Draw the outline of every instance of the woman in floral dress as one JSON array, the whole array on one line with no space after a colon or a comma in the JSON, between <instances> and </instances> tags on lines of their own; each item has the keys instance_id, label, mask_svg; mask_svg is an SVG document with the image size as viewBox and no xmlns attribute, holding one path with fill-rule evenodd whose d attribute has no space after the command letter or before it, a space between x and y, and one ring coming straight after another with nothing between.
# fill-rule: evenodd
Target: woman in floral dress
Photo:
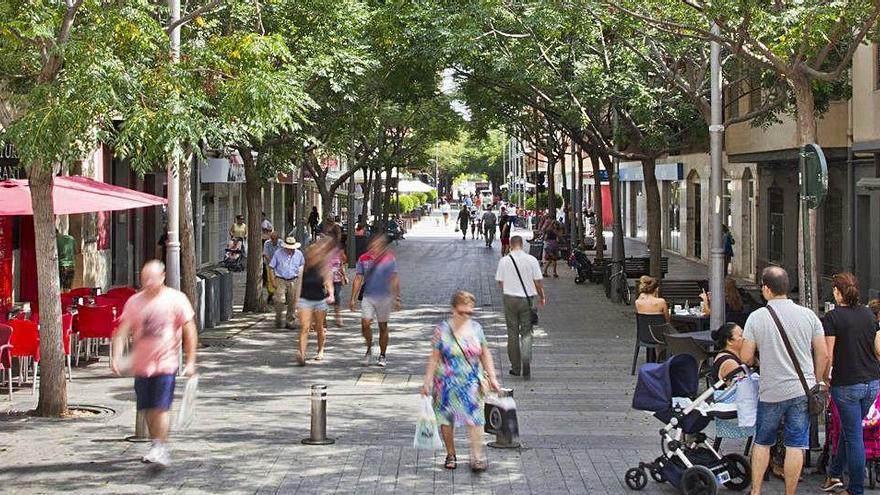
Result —
<instances>
[{"instance_id":1,"label":"woman in floral dress","mask_svg":"<svg viewBox=\"0 0 880 495\"><path fill-rule=\"evenodd\" d=\"M482 379L484 372L487 377L487 385L496 391L501 389L495 374L494 363L482 327L470 318L474 313L475 297L466 291L457 291L452 298L452 317L437 326L432 341L433 350L427 366L422 395L432 395L434 408L447 452L445 463L446 469L455 469L457 463L454 441L454 427L459 426L468 426L471 445L471 469L476 472L484 471L487 465L482 453L481 435L484 423Z\"/></svg>"}]
</instances>

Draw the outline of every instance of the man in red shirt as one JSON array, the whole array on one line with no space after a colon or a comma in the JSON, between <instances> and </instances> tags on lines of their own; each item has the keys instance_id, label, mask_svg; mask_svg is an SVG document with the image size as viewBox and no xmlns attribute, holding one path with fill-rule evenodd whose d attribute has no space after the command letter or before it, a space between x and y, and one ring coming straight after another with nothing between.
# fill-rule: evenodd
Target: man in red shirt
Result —
<instances>
[{"instance_id":1,"label":"man in red shirt","mask_svg":"<svg viewBox=\"0 0 880 495\"><path fill-rule=\"evenodd\" d=\"M120 325L114 336L112 369L117 375L122 371L118 357L123 354L124 344L131 334L133 341L130 370L135 378L135 388L138 411L146 411L146 417L152 444L149 453L143 457L143 461L166 467L170 464L170 454L167 447L171 405L179 362L179 350L182 339L185 352L185 375L192 376L196 370L196 350L198 337L194 319L194 311L187 297L181 292L165 285L165 268L163 263L153 259L145 264L141 272L141 291L128 300L120 318Z\"/></svg>"}]
</instances>

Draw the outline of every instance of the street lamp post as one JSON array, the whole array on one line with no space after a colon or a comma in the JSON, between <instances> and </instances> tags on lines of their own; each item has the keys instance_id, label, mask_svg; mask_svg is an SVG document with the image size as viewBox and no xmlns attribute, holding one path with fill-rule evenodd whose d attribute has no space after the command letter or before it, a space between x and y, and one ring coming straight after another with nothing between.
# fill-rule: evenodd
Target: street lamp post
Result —
<instances>
[{"instance_id":1,"label":"street lamp post","mask_svg":"<svg viewBox=\"0 0 880 495\"><path fill-rule=\"evenodd\" d=\"M712 246L710 252L710 266L709 289L715 302L712 306L710 318L710 328L716 329L722 326L726 320L725 307L724 280L724 242L722 238L722 158L721 154L724 128L722 118L720 44L715 41L710 41L711 122L709 127L710 135L711 163L710 184L710 196L712 201L711 212ZM720 28L714 22L711 29L713 34L720 35Z\"/></svg>"},{"instance_id":2,"label":"street lamp post","mask_svg":"<svg viewBox=\"0 0 880 495\"><path fill-rule=\"evenodd\" d=\"M181 249L179 231L180 215L179 211L180 199L180 178L178 167L188 165L173 160L168 164L167 177L167 231L166 254L166 282L168 286L179 290L181 285L181 277L180 254ZM170 54L172 62L176 63L180 56L180 26L176 26L169 34L170 42ZM180 18L180 0L168 0L170 15L170 24L174 25Z\"/></svg>"}]
</instances>

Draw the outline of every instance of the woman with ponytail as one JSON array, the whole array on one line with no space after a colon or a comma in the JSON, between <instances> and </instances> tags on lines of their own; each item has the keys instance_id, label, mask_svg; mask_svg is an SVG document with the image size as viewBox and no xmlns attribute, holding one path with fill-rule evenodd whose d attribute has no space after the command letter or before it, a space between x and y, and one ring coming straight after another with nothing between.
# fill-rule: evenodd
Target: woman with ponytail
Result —
<instances>
[{"instance_id":1,"label":"woman with ponytail","mask_svg":"<svg viewBox=\"0 0 880 495\"><path fill-rule=\"evenodd\" d=\"M843 487L842 476L845 465L850 473L848 490L851 495L860 495L864 492L865 456L862 422L880 391L880 365L877 360L880 353L880 338L875 317L870 309L861 303L858 281L852 273L841 273L832 277L833 295L837 306L823 317L823 325L833 371L825 373L831 375L831 396L839 412L841 425L837 453L834 457L822 490L827 492L836 491Z\"/></svg>"}]
</instances>

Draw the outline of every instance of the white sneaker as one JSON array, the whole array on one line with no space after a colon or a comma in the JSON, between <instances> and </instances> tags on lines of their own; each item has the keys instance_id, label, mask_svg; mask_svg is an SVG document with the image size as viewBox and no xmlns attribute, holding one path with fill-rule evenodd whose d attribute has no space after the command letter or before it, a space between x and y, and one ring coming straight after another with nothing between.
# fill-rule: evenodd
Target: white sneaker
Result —
<instances>
[{"instance_id":1,"label":"white sneaker","mask_svg":"<svg viewBox=\"0 0 880 495\"><path fill-rule=\"evenodd\" d=\"M363 364L364 366L368 366L371 364L372 360L372 348L368 349L364 356L363 360Z\"/></svg>"},{"instance_id":2,"label":"white sneaker","mask_svg":"<svg viewBox=\"0 0 880 495\"><path fill-rule=\"evenodd\" d=\"M171 458L170 453L168 449L165 445L160 445L158 452L155 457L153 462L163 468L169 467L171 463Z\"/></svg>"},{"instance_id":3,"label":"white sneaker","mask_svg":"<svg viewBox=\"0 0 880 495\"><path fill-rule=\"evenodd\" d=\"M384 355L380 355L377 362L377 366L385 368L387 363L386 361L386 357Z\"/></svg>"},{"instance_id":4,"label":"white sneaker","mask_svg":"<svg viewBox=\"0 0 880 495\"><path fill-rule=\"evenodd\" d=\"M147 454L142 457L142 463L156 463L156 458L158 454L161 447L160 446L159 442L153 441L151 447Z\"/></svg>"}]
</instances>

